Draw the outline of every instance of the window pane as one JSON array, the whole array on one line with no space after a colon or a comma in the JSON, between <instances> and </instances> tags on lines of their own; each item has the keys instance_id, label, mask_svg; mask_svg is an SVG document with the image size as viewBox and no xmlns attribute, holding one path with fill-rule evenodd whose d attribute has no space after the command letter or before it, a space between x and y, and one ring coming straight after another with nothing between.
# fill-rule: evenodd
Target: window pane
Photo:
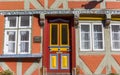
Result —
<instances>
[{"instance_id":1,"label":"window pane","mask_svg":"<svg viewBox=\"0 0 120 75\"><path fill-rule=\"evenodd\" d=\"M9 42L8 45L8 52L13 53L15 52L15 43Z\"/></svg>"},{"instance_id":2,"label":"window pane","mask_svg":"<svg viewBox=\"0 0 120 75\"><path fill-rule=\"evenodd\" d=\"M57 25L52 25L51 28L52 26L51 31L51 44L55 44L55 46L58 42L57 38L58 38L57 34L58 36L58 29Z\"/></svg>"},{"instance_id":3,"label":"window pane","mask_svg":"<svg viewBox=\"0 0 120 75\"><path fill-rule=\"evenodd\" d=\"M8 37L8 41L15 41L15 32L13 31L8 31L7 33Z\"/></svg>"},{"instance_id":4,"label":"window pane","mask_svg":"<svg viewBox=\"0 0 120 75\"><path fill-rule=\"evenodd\" d=\"M81 49L90 49L90 42L82 42L81 45Z\"/></svg>"},{"instance_id":5,"label":"window pane","mask_svg":"<svg viewBox=\"0 0 120 75\"><path fill-rule=\"evenodd\" d=\"M20 33L21 37L21 41L29 41L29 31L21 31Z\"/></svg>"},{"instance_id":6,"label":"window pane","mask_svg":"<svg viewBox=\"0 0 120 75\"><path fill-rule=\"evenodd\" d=\"M16 27L16 17L12 16L10 16L8 17L9 27Z\"/></svg>"},{"instance_id":7,"label":"window pane","mask_svg":"<svg viewBox=\"0 0 120 75\"><path fill-rule=\"evenodd\" d=\"M30 16L21 16L21 26L29 26L30 25L29 22L30 24L29 17Z\"/></svg>"},{"instance_id":8,"label":"window pane","mask_svg":"<svg viewBox=\"0 0 120 75\"><path fill-rule=\"evenodd\" d=\"M67 25L62 25L62 44L68 44L68 32Z\"/></svg>"},{"instance_id":9,"label":"window pane","mask_svg":"<svg viewBox=\"0 0 120 75\"><path fill-rule=\"evenodd\" d=\"M21 42L20 47L20 51L23 52L28 52L29 50L29 43L27 42Z\"/></svg>"},{"instance_id":10,"label":"window pane","mask_svg":"<svg viewBox=\"0 0 120 75\"><path fill-rule=\"evenodd\" d=\"M113 37L112 35L112 40L120 40L120 33L112 33Z\"/></svg>"},{"instance_id":11,"label":"window pane","mask_svg":"<svg viewBox=\"0 0 120 75\"><path fill-rule=\"evenodd\" d=\"M113 42L113 49L120 49L120 42Z\"/></svg>"},{"instance_id":12,"label":"window pane","mask_svg":"<svg viewBox=\"0 0 120 75\"><path fill-rule=\"evenodd\" d=\"M89 32L90 30L90 29L89 25L81 25L81 32Z\"/></svg>"},{"instance_id":13,"label":"window pane","mask_svg":"<svg viewBox=\"0 0 120 75\"><path fill-rule=\"evenodd\" d=\"M81 39L81 49L90 49L90 26L88 25L81 25L81 37L80 35Z\"/></svg>"},{"instance_id":14,"label":"window pane","mask_svg":"<svg viewBox=\"0 0 120 75\"><path fill-rule=\"evenodd\" d=\"M120 32L120 26L118 25L112 25L112 32Z\"/></svg>"},{"instance_id":15,"label":"window pane","mask_svg":"<svg viewBox=\"0 0 120 75\"><path fill-rule=\"evenodd\" d=\"M81 33L81 40L90 40L90 34L88 33Z\"/></svg>"},{"instance_id":16,"label":"window pane","mask_svg":"<svg viewBox=\"0 0 120 75\"><path fill-rule=\"evenodd\" d=\"M103 49L103 42L99 42L95 41L94 44L94 49Z\"/></svg>"},{"instance_id":17,"label":"window pane","mask_svg":"<svg viewBox=\"0 0 120 75\"><path fill-rule=\"evenodd\" d=\"M94 33L94 40L103 40L102 35L102 33Z\"/></svg>"},{"instance_id":18,"label":"window pane","mask_svg":"<svg viewBox=\"0 0 120 75\"><path fill-rule=\"evenodd\" d=\"M14 31L6 31L6 35L8 35L4 37L6 37L5 42L5 49L7 53L15 53L16 45L15 41L16 42L15 38L16 40L16 32Z\"/></svg>"},{"instance_id":19,"label":"window pane","mask_svg":"<svg viewBox=\"0 0 120 75\"><path fill-rule=\"evenodd\" d=\"M95 25L93 26L94 34L94 49L103 49L103 38L102 25Z\"/></svg>"},{"instance_id":20,"label":"window pane","mask_svg":"<svg viewBox=\"0 0 120 75\"><path fill-rule=\"evenodd\" d=\"M120 49L120 25L114 25L110 26L112 27L112 48L115 49Z\"/></svg>"},{"instance_id":21,"label":"window pane","mask_svg":"<svg viewBox=\"0 0 120 75\"><path fill-rule=\"evenodd\" d=\"M94 32L102 32L102 25L94 25Z\"/></svg>"}]
</instances>

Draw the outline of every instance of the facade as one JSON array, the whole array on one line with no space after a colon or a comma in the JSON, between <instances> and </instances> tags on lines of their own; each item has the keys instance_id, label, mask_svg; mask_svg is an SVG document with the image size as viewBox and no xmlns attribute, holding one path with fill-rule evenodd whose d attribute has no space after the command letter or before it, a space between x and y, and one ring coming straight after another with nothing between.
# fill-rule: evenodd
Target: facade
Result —
<instances>
[{"instance_id":1,"label":"facade","mask_svg":"<svg viewBox=\"0 0 120 75\"><path fill-rule=\"evenodd\" d=\"M111 73L115 73L120 74L120 18L120 0L0 0L0 36L0 71L7 70L8 69L14 73L14 75L105 75Z\"/></svg>"}]
</instances>

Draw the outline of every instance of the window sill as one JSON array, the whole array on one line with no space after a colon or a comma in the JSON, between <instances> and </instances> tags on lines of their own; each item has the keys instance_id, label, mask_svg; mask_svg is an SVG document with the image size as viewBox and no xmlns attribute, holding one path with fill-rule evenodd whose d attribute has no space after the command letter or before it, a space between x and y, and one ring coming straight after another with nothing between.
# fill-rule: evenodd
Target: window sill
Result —
<instances>
[{"instance_id":1,"label":"window sill","mask_svg":"<svg viewBox=\"0 0 120 75\"><path fill-rule=\"evenodd\" d=\"M42 54L2 54L4 55L0 55L0 58L41 58L42 56Z\"/></svg>"}]
</instances>

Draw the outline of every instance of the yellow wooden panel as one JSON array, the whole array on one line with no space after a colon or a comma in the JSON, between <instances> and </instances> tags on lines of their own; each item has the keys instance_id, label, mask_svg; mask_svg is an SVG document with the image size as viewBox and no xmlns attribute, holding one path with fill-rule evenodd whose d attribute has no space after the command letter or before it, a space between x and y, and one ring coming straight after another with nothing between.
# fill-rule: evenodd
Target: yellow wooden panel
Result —
<instances>
[{"instance_id":1,"label":"yellow wooden panel","mask_svg":"<svg viewBox=\"0 0 120 75\"><path fill-rule=\"evenodd\" d=\"M69 49L65 48L60 48L60 51L67 51Z\"/></svg>"},{"instance_id":2,"label":"yellow wooden panel","mask_svg":"<svg viewBox=\"0 0 120 75\"><path fill-rule=\"evenodd\" d=\"M98 14L80 14L79 20L105 20L106 19L106 15Z\"/></svg>"},{"instance_id":3,"label":"yellow wooden panel","mask_svg":"<svg viewBox=\"0 0 120 75\"><path fill-rule=\"evenodd\" d=\"M51 51L58 51L58 48L51 48Z\"/></svg>"},{"instance_id":4,"label":"yellow wooden panel","mask_svg":"<svg viewBox=\"0 0 120 75\"><path fill-rule=\"evenodd\" d=\"M106 20L104 18L98 17L80 17L79 20Z\"/></svg>"},{"instance_id":5,"label":"yellow wooden panel","mask_svg":"<svg viewBox=\"0 0 120 75\"><path fill-rule=\"evenodd\" d=\"M120 15L111 15L111 20L116 21L120 21Z\"/></svg>"},{"instance_id":6,"label":"yellow wooden panel","mask_svg":"<svg viewBox=\"0 0 120 75\"><path fill-rule=\"evenodd\" d=\"M67 68L68 66L68 56L62 56L62 68Z\"/></svg>"},{"instance_id":7,"label":"yellow wooden panel","mask_svg":"<svg viewBox=\"0 0 120 75\"><path fill-rule=\"evenodd\" d=\"M118 17L114 18L111 18L111 20L116 21L120 21L120 18L116 18Z\"/></svg>"},{"instance_id":8,"label":"yellow wooden panel","mask_svg":"<svg viewBox=\"0 0 120 75\"><path fill-rule=\"evenodd\" d=\"M56 58L56 56L52 56L51 58L52 58L51 62L52 60L52 68L56 68L56 63L57 65L56 61L57 63Z\"/></svg>"}]
</instances>

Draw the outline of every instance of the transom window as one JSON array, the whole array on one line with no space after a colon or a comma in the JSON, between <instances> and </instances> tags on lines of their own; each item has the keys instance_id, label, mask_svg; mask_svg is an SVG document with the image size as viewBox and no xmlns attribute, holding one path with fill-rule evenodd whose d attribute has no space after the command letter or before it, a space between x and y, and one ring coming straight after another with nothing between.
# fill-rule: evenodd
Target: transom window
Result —
<instances>
[{"instance_id":1,"label":"transom window","mask_svg":"<svg viewBox=\"0 0 120 75\"><path fill-rule=\"evenodd\" d=\"M4 54L23 54L30 53L31 41L31 16L6 16L5 19L5 37L4 42L5 40L4 47Z\"/></svg>"},{"instance_id":2,"label":"transom window","mask_svg":"<svg viewBox=\"0 0 120 75\"><path fill-rule=\"evenodd\" d=\"M111 30L111 46L113 51L120 51L120 24L111 24L111 28L110 26Z\"/></svg>"},{"instance_id":3,"label":"transom window","mask_svg":"<svg viewBox=\"0 0 120 75\"><path fill-rule=\"evenodd\" d=\"M103 39L104 41L103 34L104 36L103 29L103 25L98 23L80 23L79 27L80 26L79 30L80 28L79 32L80 30L80 50L83 51L103 51L104 49L104 43Z\"/></svg>"}]
</instances>

